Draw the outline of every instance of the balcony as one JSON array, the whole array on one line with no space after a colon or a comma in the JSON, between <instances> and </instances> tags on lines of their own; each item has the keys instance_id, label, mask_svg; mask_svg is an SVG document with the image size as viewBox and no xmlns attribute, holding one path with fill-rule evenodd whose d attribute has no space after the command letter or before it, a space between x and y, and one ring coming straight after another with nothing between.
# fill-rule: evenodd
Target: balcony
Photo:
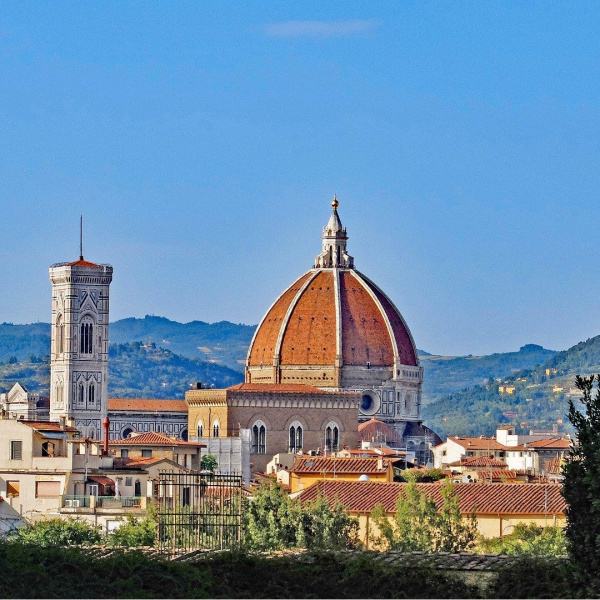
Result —
<instances>
[{"instance_id":1,"label":"balcony","mask_svg":"<svg viewBox=\"0 0 600 600\"><path fill-rule=\"evenodd\" d=\"M114 496L104 496L62 495L60 505L60 512L64 514L92 514L96 513L125 514L145 511L147 507L148 497Z\"/></svg>"}]
</instances>

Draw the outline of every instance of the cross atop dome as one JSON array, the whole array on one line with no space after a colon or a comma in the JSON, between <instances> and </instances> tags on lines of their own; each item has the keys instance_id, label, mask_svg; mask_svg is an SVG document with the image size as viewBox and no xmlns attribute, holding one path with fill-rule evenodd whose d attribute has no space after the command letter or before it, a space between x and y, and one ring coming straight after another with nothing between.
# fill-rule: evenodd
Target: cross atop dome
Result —
<instances>
[{"instance_id":1,"label":"cross atop dome","mask_svg":"<svg viewBox=\"0 0 600 600\"><path fill-rule=\"evenodd\" d=\"M348 238L346 230L342 225L337 209L339 205L336 194L332 202L333 210L327 225L324 227L322 235L322 252L316 257L315 261L314 268L354 268L354 259L347 253L346 248Z\"/></svg>"}]
</instances>

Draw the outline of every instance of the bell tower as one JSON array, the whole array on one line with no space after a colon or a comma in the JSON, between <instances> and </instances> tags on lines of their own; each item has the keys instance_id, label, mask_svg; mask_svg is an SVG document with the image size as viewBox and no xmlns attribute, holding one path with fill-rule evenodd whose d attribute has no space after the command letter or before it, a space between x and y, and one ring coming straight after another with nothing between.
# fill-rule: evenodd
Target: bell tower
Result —
<instances>
[{"instance_id":1,"label":"bell tower","mask_svg":"<svg viewBox=\"0 0 600 600\"><path fill-rule=\"evenodd\" d=\"M102 434L102 421L107 416L108 376L109 287L112 280L113 267L109 265L88 262L81 253L78 261L54 264L49 269L52 292L50 401L50 420L57 420L62 416L72 418L83 436L100 439Z\"/></svg>"}]
</instances>

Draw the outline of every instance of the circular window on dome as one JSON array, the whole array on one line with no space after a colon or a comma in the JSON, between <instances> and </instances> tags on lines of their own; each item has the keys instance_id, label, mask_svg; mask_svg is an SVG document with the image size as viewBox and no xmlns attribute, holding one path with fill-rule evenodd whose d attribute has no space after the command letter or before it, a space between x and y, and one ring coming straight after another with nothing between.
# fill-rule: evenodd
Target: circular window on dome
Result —
<instances>
[{"instance_id":1,"label":"circular window on dome","mask_svg":"<svg viewBox=\"0 0 600 600\"><path fill-rule=\"evenodd\" d=\"M360 412L365 415L374 415L379 409L380 403L378 395L372 391L364 391L362 397L360 407Z\"/></svg>"}]
</instances>

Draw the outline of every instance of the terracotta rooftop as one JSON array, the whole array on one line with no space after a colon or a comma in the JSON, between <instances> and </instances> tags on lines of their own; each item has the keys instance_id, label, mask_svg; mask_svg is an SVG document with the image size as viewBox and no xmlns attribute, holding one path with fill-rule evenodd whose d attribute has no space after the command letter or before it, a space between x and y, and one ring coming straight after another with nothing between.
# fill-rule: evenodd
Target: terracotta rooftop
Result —
<instances>
[{"instance_id":1,"label":"terracotta rooftop","mask_svg":"<svg viewBox=\"0 0 600 600\"><path fill-rule=\"evenodd\" d=\"M118 457L114 459L113 465L114 469L127 469L144 468L153 464L161 462L166 460L170 462L174 462L164 457Z\"/></svg>"},{"instance_id":2,"label":"terracotta rooftop","mask_svg":"<svg viewBox=\"0 0 600 600\"><path fill-rule=\"evenodd\" d=\"M498 470L480 470L476 471L478 480L483 482L491 480L515 480L517 475L516 471L505 469Z\"/></svg>"},{"instance_id":3,"label":"terracotta rooftop","mask_svg":"<svg viewBox=\"0 0 600 600\"><path fill-rule=\"evenodd\" d=\"M571 447L571 440L567 439L541 439L536 441L528 442L526 446L540 449L561 449L566 450Z\"/></svg>"},{"instance_id":4,"label":"terracotta rooftop","mask_svg":"<svg viewBox=\"0 0 600 600\"><path fill-rule=\"evenodd\" d=\"M459 507L462 513L468 513L476 510L477 515L563 515L566 508L566 503L560 492L562 487L558 484L478 483L460 483L454 485L459 501ZM404 493L404 487L408 484L331 480L323 480L314 484L302 492L300 496L302 502L315 501L319 493L333 504L337 499L350 512L369 512L378 504L382 504L385 510L391 513L395 512L398 495ZM442 504L441 483L419 483L417 488L435 501L439 508ZM547 511L543 510L547 499Z\"/></svg>"},{"instance_id":5,"label":"terracotta rooftop","mask_svg":"<svg viewBox=\"0 0 600 600\"><path fill-rule=\"evenodd\" d=\"M108 411L122 411L157 412L175 412L188 413L188 406L185 400L175 399L153 399L131 398L108 398Z\"/></svg>"},{"instance_id":6,"label":"terracotta rooftop","mask_svg":"<svg viewBox=\"0 0 600 600\"><path fill-rule=\"evenodd\" d=\"M470 468L483 467L507 467L506 462L489 457L483 456L477 456L475 457L465 458L461 458L460 460L455 462L448 465L449 467L456 466L466 467Z\"/></svg>"},{"instance_id":7,"label":"terracotta rooftop","mask_svg":"<svg viewBox=\"0 0 600 600\"><path fill-rule=\"evenodd\" d=\"M298 457L290 470L291 473L321 473L358 474L382 474L386 472L392 461L391 459L369 458L349 458L315 457L309 456L307 457ZM379 462L383 463L383 469L378 466Z\"/></svg>"},{"instance_id":8,"label":"terracotta rooftop","mask_svg":"<svg viewBox=\"0 0 600 600\"><path fill-rule=\"evenodd\" d=\"M109 440L109 444L123 446L121 445L172 446L201 447L205 447L207 445L193 442L188 442L172 438L162 433L154 432L149 432L123 439L117 439Z\"/></svg>"},{"instance_id":9,"label":"terracotta rooftop","mask_svg":"<svg viewBox=\"0 0 600 600\"><path fill-rule=\"evenodd\" d=\"M394 444L400 441L400 437L396 431L388 424L373 417L371 419L358 425L359 439L361 441L377 442L381 441Z\"/></svg>"},{"instance_id":10,"label":"terracotta rooftop","mask_svg":"<svg viewBox=\"0 0 600 600\"><path fill-rule=\"evenodd\" d=\"M300 384L281 384L259 383L239 383L226 389L231 391L242 392L282 393L293 393L316 394L338 394L342 393L349 394L354 394L354 392L335 392L323 390L310 385Z\"/></svg>"},{"instance_id":11,"label":"terracotta rooftop","mask_svg":"<svg viewBox=\"0 0 600 600\"><path fill-rule=\"evenodd\" d=\"M548 474L559 475L561 474L563 461L560 457L556 457L546 462L546 471Z\"/></svg>"},{"instance_id":12,"label":"terracotta rooftop","mask_svg":"<svg viewBox=\"0 0 600 600\"><path fill-rule=\"evenodd\" d=\"M475 437L453 437L449 436L448 440L456 443L469 450L506 450L510 448L498 442L497 442L495 438Z\"/></svg>"},{"instance_id":13,"label":"terracotta rooftop","mask_svg":"<svg viewBox=\"0 0 600 600\"><path fill-rule=\"evenodd\" d=\"M96 268L100 266L99 265L95 263L81 259L79 259L79 260L67 263L68 266Z\"/></svg>"},{"instance_id":14,"label":"terracotta rooftop","mask_svg":"<svg viewBox=\"0 0 600 600\"><path fill-rule=\"evenodd\" d=\"M71 426L66 425L62 427L59 422L51 421L42 421L26 420L20 419L17 421L42 432L44 431L57 432L72 432L74 433L80 431L76 428Z\"/></svg>"}]
</instances>

